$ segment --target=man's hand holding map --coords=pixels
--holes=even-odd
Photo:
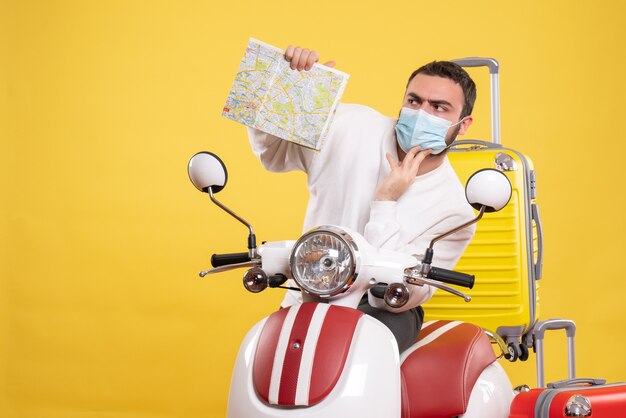
[[[284,51],[254,39],[250,39],[231,90],[223,110],[223,116],[289,141],[314,149],[320,150],[329,126],[336,106],[346,86],[349,75],[326,66],[315,63],[309,71],[299,71],[291,69],[284,57]]]

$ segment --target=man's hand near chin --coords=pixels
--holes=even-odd
[[[419,153],[421,147],[417,146],[409,151],[401,162],[397,162],[389,153],[385,154],[391,169],[390,174],[378,184],[375,194],[376,201],[397,201],[413,183],[417,175],[421,163],[433,151],[429,149]]]

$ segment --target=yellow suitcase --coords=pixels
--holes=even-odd
[[[501,146],[499,138],[499,113],[498,62],[490,58],[466,58],[454,61],[465,67],[487,66],[490,70],[491,88],[492,141],[466,140],[458,141],[447,156],[462,182],[474,172],[485,167],[496,168],[504,172],[511,182],[513,193],[509,204],[499,212],[486,214],[477,225],[476,234],[455,269],[476,276],[474,288],[467,292],[473,299],[468,303],[446,292],[436,292],[430,301],[424,305],[426,320],[443,319],[471,322],[500,335],[508,347],[509,360],[528,359],[528,348],[532,346],[532,329],[538,318],[537,282],[541,277],[543,243],[538,209],[536,201],[535,172],[531,160],[520,152]]]

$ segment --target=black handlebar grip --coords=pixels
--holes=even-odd
[[[213,267],[217,267],[221,266],[234,264],[246,262],[250,261],[249,253],[245,252],[240,253],[215,254],[211,255],[211,263]]]
[[[436,267],[431,267],[429,272],[427,278],[436,280],[450,284],[461,286],[469,288],[473,288],[475,277],[474,275],[463,273]]]

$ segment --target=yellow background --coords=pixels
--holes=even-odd
[[[190,185],[186,172],[187,159],[198,150],[210,150],[222,156],[229,169],[229,185],[219,198],[254,224],[260,241],[297,238],[307,200],[303,174],[266,174],[251,154],[243,127],[219,116],[250,35],[283,48],[292,43],[313,47],[352,76],[343,100],[369,105],[388,115],[397,115],[408,74],[426,61],[472,55],[493,56],[501,61],[502,142],[532,157],[538,174],[538,195],[546,239],[544,278],[541,283],[542,317],[569,317],[577,322],[577,374],[626,381],[625,284],[622,264],[625,238],[623,153],[624,125],[625,9],[621,1],[354,1],[320,0],[304,2],[279,1],[1,1],[0,10],[0,417],[219,417],[225,414],[230,372],[240,342],[249,327],[271,311],[282,297],[279,291],[250,295],[241,287],[241,271],[199,280],[197,271],[208,266],[209,253],[245,250],[246,229],[217,209]],[[470,137],[489,137],[487,77],[478,72],[479,103]],[[565,337],[548,337],[548,381],[565,377]],[[508,366],[513,383],[534,383],[534,365],[530,362]]]

